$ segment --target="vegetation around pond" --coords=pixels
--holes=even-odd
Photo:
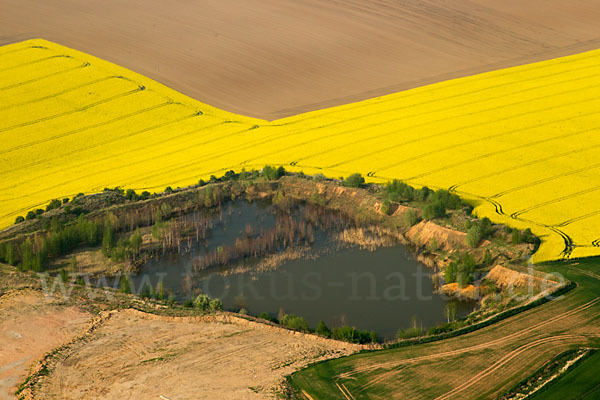
[[[433,260],[448,284],[454,280],[462,287],[477,283],[488,300],[484,309],[466,319],[451,321],[452,312],[448,312],[449,323],[424,329],[417,323],[400,335],[397,343],[386,343],[387,350],[372,354],[380,354],[407,347],[432,345],[442,339],[460,341],[463,335],[493,327],[495,313],[506,311],[506,315],[520,315],[517,305],[504,295],[501,287],[485,280],[485,275],[493,265],[502,264],[508,268],[517,268],[536,247],[526,232],[521,232],[519,241],[513,240],[514,231],[492,224],[487,220],[479,220],[470,215],[470,206],[458,201],[450,192],[410,188],[397,180],[385,186],[359,184],[359,188],[344,186],[337,181],[319,177],[284,175],[274,182],[258,171],[244,171],[213,179],[212,183],[201,182],[194,188],[166,190],[142,199],[130,191],[108,190],[98,195],[81,197],[15,226],[11,236],[4,233],[0,242],[0,257],[11,257],[12,263],[22,270],[44,270],[68,279],[61,271],[85,269],[84,265],[73,267],[57,264],[58,260],[83,246],[98,249],[107,260],[121,263],[124,271],[138,259],[162,249],[177,248],[180,239],[202,233],[183,223],[181,217],[198,210],[219,210],[232,198],[267,198],[284,209],[298,199],[351,216],[357,227],[375,225],[387,232],[395,232],[426,259]],[[278,323],[283,327],[351,343],[372,344],[380,340],[374,332],[359,330],[351,326],[329,327],[322,322],[312,328],[301,315],[285,314],[277,318],[262,313],[259,318]],[[183,305],[175,304],[163,287],[155,287],[151,292],[141,293],[142,297],[178,314],[187,312],[210,313],[220,312],[223,304],[202,294]],[[425,228],[452,232],[463,243],[438,241],[439,236],[428,237]],[[446,211],[428,220],[424,216],[426,208],[433,205]],[[47,249],[42,263],[28,261],[43,254],[33,249]],[[469,240],[475,231],[482,233],[477,244]],[[314,383],[331,377],[326,374],[312,379]],[[294,378],[294,387],[301,387],[302,378]],[[410,231],[420,232],[408,241]],[[374,385],[373,391],[381,387]]]
[[[85,266],[76,260],[61,264],[60,260],[78,249],[100,247],[105,258],[121,268],[120,273],[125,273],[160,250],[164,252],[180,249],[194,237],[196,241],[206,234],[208,220],[202,217],[187,221],[181,217],[196,211],[221,212],[224,203],[237,198],[268,198],[283,211],[292,209],[299,200],[313,205],[317,211],[314,221],[329,227],[336,221],[326,222],[326,214],[318,215],[320,209],[334,210],[344,217],[344,226],[355,228],[377,226],[380,231],[393,235],[415,247],[415,251],[432,260],[447,284],[457,282],[459,288],[466,288],[477,280],[483,296],[487,296],[486,308],[465,324],[470,324],[484,318],[497,306],[501,309],[507,305],[500,288],[480,279],[494,263],[514,263],[522,260],[535,249],[526,243],[513,243],[514,232],[494,225],[487,219],[478,220],[470,215],[472,208],[456,195],[445,190],[434,190],[424,187],[417,189],[397,180],[392,181],[383,186],[366,184],[359,173],[337,181],[317,175],[288,174],[283,167],[266,166],[260,170],[235,172],[229,171],[219,178],[212,176],[209,182],[201,181],[192,188],[167,188],[161,193],[141,193],[120,188],[106,189],[100,194],[88,196],[79,195],[70,201],[52,202],[46,210],[28,221],[20,222],[0,239],[0,258],[24,271],[49,271],[67,280],[69,275],[85,270]],[[218,248],[197,261],[200,269],[227,264],[233,260],[259,256],[281,248],[279,243],[294,243],[297,239],[310,242],[310,226],[299,225],[291,219],[286,230],[279,228],[270,235],[258,238],[251,236],[237,240],[235,246]],[[301,316],[291,315],[277,322],[291,329],[309,332],[321,328],[319,335],[356,343],[371,343],[380,340],[374,332],[358,330],[350,326],[341,326],[333,329],[308,326]],[[439,242],[435,236],[424,245],[419,243],[420,235],[413,241],[407,240],[405,235],[413,231],[423,218],[422,224],[435,222],[437,229],[451,229],[466,236],[453,244]],[[137,293],[145,298],[172,299],[172,294],[165,292],[164,288],[156,287]],[[465,322],[449,321],[452,313],[448,312],[448,325],[428,328],[431,335],[464,327]],[[405,332],[401,337],[422,336],[427,332],[413,329],[412,333]],[[128,280],[121,286],[125,292],[130,292]],[[199,309],[215,310],[210,304]],[[336,188],[351,192],[339,193]],[[527,231],[521,238],[529,238]]]

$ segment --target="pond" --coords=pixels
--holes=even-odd
[[[313,329],[321,319],[331,328],[348,324],[359,329],[376,331],[380,336],[390,339],[394,337],[398,329],[408,328],[415,319],[426,328],[447,321],[445,310],[447,302],[456,302],[456,317],[466,316],[476,308],[476,302],[458,302],[435,293],[430,269],[417,261],[408,248],[398,243],[369,250],[335,240],[338,233],[352,224],[345,217],[333,214],[316,213],[302,205],[294,207],[290,215],[282,216],[279,208],[266,203],[237,201],[218,215],[210,217],[211,225],[206,240],[201,240],[183,250],[163,254],[148,261],[132,279],[134,289],[146,284],[155,287],[160,280],[179,302],[190,299],[198,293],[204,293],[222,300],[226,309],[238,311],[243,308],[253,315],[266,312],[276,317],[281,312],[303,316]],[[217,256],[224,253],[243,237],[253,236],[255,244],[262,237],[273,237],[275,230],[281,231],[282,224],[288,227],[271,246],[272,251],[268,254],[253,258],[234,258],[223,265],[214,262]],[[296,226],[292,230],[305,234],[289,235],[290,225]]]

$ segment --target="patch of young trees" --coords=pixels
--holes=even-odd
[[[286,172],[283,166],[281,166],[277,168],[275,168],[269,165],[266,165],[262,170],[262,174],[266,179],[271,180],[277,180],[281,177],[285,175]]]
[[[84,216],[80,216],[74,224],[66,226],[57,219],[52,220],[49,230],[44,233],[39,233],[20,242],[6,242],[0,244],[0,257],[3,261],[13,265],[17,265],[21,270],[31,270],[39,272],[44,271],[47,267],[48,259],[62,256],[70,253],[77,247],[82,245],[95,246],[100,243],[102,236],[102,227],[98,222],[92,221],[88,221]]]
[[[359,344],[376,343],[380,340],[377,333],[373,331],[360,330],[349,326],[342,326],[337,328],[331,329],[321,320],[314,331],[310,328],[306,320],[302,317],[291,314],[285,314],[281,309],[278,319],[265,312],[261,313],[257,317],[271,322],[279,324],[290,329],[305,332],[313,332],[322,337]]]
[[[347,326],[341,326],[332,330],[321,320],[315,329],[315,333],[322,337],[331,338],[352,343],[364,344],[371,343],[375,343],[379,341],[379,337],[377,333],[373,331],[359,330],[353,327]]]
[[[360,173],[355,173],[350,175],[341,182],[342,186],[357,188],[358,188],[365,183],[365,180]]]
[[[387,183],[385,189],[385,200],[392,202],[410,202],[425,203],[423,207],[423,218],[429,220],[444,217],[448,209],[452,210],[459,209],[464,205],[460,197],[446,190],[441,189],[434,191],[425,186],[419,189],[413,187],[400,180],[394,180]]]
[[[482,240],[486,239],[494,234],[494,229],[490,220],[485,216],[482,220],[468,221],[467,224],[467,233],[466,240],[468,245],[473,248],[478,247]]]
[[[299,331],[304,332],[310,332],[307,321],[303,317],[292,314],[284,314],[280,320],[280,324],[290,329]]]
[[[460,288],[462,288],[473,282],[473,275],[475,268],[475,262],[473,256],[467,252],[459,253],[458,257],[447,266],[444,272],[444,280],[448,283],[452,283],[456,282]]]
[[[116,261],[133,260],[140,252],[142,239],[140,231],[136,230],[128,239],[117,239],[117,228],[114,222],[115,218],[108,217],[104,220],[88,220],[85,215],[80,215],[74,223],[68,225],[57,218],[51,219],[46,232],[37,233],[19,242],[13,241],[0,243],[0,260],[9,264],[17,266],[22,270],[29,270],[40,272],[47,270],[49,260],[69,254],[79,247],[86,246],[95,247],[101,244],[103,253]]]
[[[218,311],[223,309],[223,302],[219,299],[214,299],[204,294],[199,294],[193,301],[193,307],[198,310],[206,312],[211,312]]]

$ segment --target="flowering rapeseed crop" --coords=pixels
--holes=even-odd
[[[147,78],[97,58],[42,40],[32,40],[0,48],[0,227],[8,226],[15,218],[56,198],[118,186],[149,191],[171,186],[185,186],[232,169],[259,168],[267,164],[284,165],[287,169],[336,176],[359,172],[375,183],[397,178],[418,185],[451,189],[478,204],[475,213],[522,229],[529,227],[544,240],[535,257],[537,262],[565,257],[600,255],[600,58],[600,50],[434,84],[403,92],[269,122],[229,113],[200,103]]]

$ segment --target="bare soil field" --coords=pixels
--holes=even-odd
[[[301,0],[214,0],[166,2],[157,0],[47,0],[43,2],[28,0],[0,0],[2,19],[0,26],[0,45],[40,37],[86,52],[132,69],[210,105],[230,111],[270,120],[395,92],[443,80],[600,48],[600,3],[594,0],[563,1],[555,0],[506,1],[482,0],[409,0],[400,2],[392,0]]]
[[[87,339],[73,345],[57,357],[49,367],[51,373],[42,380],[41,389],[35,398],[52,399],[116,399],[131,398],[160,399],[253,399],[270,398],[284,376],[314,361],[349,354],[357,350],[359,346],[317,338],[257,323],[240,320],[229,322],[199,318],[160,317],[131,310],[112,313],[110,318]]]
[[[13,291],[3,294],[0,298],[0,399],[12,399],[17,387],[25,378],[32,362],[40,358],[46,353],[63,344],[68,342],[88,325],[92,315],[80,310],[76,307],[64,307],[56,303],[56,300],[47,301],[41,292],[34,290],[23,289]]]

